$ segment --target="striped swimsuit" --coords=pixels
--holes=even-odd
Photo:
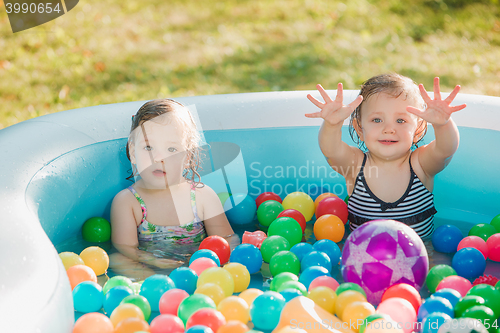
[[[383,201],[373,194],[366,182],[364,175],[364,167],[368,156],[365,154],[361,168],[357,176],[354,190],[348,201],[348,206],[350,227],[351,231],[355,229],[365,222],[378,219],[390,219],[399,221],[406,224],[415,230],[420,237],[424,239],[429,238],[432,234],[434,230],[434,216],[437,212],[434,206],[432,193],[428,191],[413,170],[410,158],[410,170],[411,174],[409,183],[406,191],[400,199],[392,203],[388,203]]]

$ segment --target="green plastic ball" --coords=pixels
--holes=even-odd
[[[500,231],[500,214],[499,214],[493,218],[490,223],[490,225],[491,225],[495,228],[497,233],[499,233]]]
[[[362,288],[362,287],[355,283],[347,282],[340,284],[335,291],[337,295],[340,295],[342,292],[350,290],[356,291],[364,295],[365,299],[366,297],[366,293]]]
[[[482,305],[476,305],[466,310],[462,317],[478,319],[481,323],[485,324],[488,323],[485,327],[489,327],[491,328],[487,331],[493,333],[496,331],[496,328],[489,326],[494,323],[495,319],[497,318],[494,313],[489,307]]]
[[[226,201],[232,194],[227,192],[221,192],[223,193],[218,193],[217,195],[219,198],[221,202],[222,206],[224,206],[224,204]]]
[[[302,239],[302,229],[300,225],[297,221],[290,217],[280,217],[273,221],[269,227],[268,232],[268,236],[272,236],[277,235],[281,236],[288,240],[290,246],[294,246],[296,244],[300,243]]]
[[[269,264],[272,256],[276,253],[282,251],[286,251],[290,250],[291,246],[287,239],[281,236],[276,235],[274,236],[269,236],[262,242],[260,250],[264,261]]]
[[[303,296],[307,296],[308,295],[307,288],[301,282],[295,281],[288,281],[281,284],[277,291],[280,292],[287,289],[295,289],[301,292]]]
[[[431,268],[426,278],[425,282],[428,289],[431,293],[435,293],[438,285],[445,277],[453,275],[457,275],[456,271],[450,266],[449,265],[441,264],[442,265],[437,265]]]
[[[86,221],[83,225],[82,230],[82,235],[84,240],[90,242],[96,242],[100,243],[109,241],[111,237],[111,226],[109,222],[105,219],[100,217],[92,217]]]
[[[275,291],[277,292],[281,285],[285,282],[291,281],[295,281],[298,282],[298,276],[295,274],[288,272],[282,272],[273,277],[270,284],[270,289],[271,291]]]
[[[119,286],[123,286],[131,288],[131,290],[133,290],[132,283],[133,283],[128,277],[122,276],[115,276],[111,278],[110,278],[105,284],[103,288],[103,294],[105,294],[112,288]]]
[[[274,254],[271,258],[269,265],[270,271],[273,277],[277,275],[284,272],[289,272],[298,275],[300,272],[300,262],[297,256],[293,252],[289,251],[281,251]]]
[[[489,224],[477,224],[471,228],[468,234],[468,236],[476,236],[480,237],[485,241],[487,241],[489,237],[498,232],[496,228],[493,226]]]
[[[277,201],[273,200],[267,200],[259,205],[257,212],[257,217],[260,224],[267,227],[271,225],[271,224],[284,209],[281,203]]]
[[[345,203],[348,204],[349,196],[350,195],[347,195],[344,200]]]
[[[391,317],[385,314],[376,313],[366,317],[363,321],[363,323],[359,326],[358,327],[359,333],[364,333],[368,325],[369,324],[374,321],[379,319],[383,319],[387,321],[391,321],[392,320]]]
[[[126,303],[135,305],[140,308],[144,315],[145,320],[148,321],[151,314],[151,307],[148,301],[144,296],[138,295],[131,295],[127,296],[122,300],[120,304],[126,304]]]
[[[468,291],[466,295],[473,295],[482,297],[486,303],[484,305],[490,308],[494,313],[496,317],[500,317],[500,291],[494,287],[490,285],[486,284],[481,284],[474,286]]]
[[[205,295],[201,294],[193,294],[184,299],[179,305],[178,310],[178,317],[186,324],[190,316],[195,312],[203,308],[207,308],[216,309],[216,305],[214,301],[209,297]]]
[[[485,301],[482,297],[474,295],[467,295],[458,301],[454,308],[455,317],[460,318],[458,317],[463,317],[462,316],[465,312],[466,311],[474,306],[480,305],[484,305]]]

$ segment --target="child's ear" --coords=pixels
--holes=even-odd
[[[355,130],[357,134],[361,141],[364,141],[362,128],[361,127],[358,121],[358,119],[353,119],[352,123]]]

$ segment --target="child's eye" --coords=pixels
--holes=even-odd
[[[397,122],[400,123],[404,123],[407,122],[403,119],[398,119]]]
[[[170,152],[176,152],[177,150],[177,148],[173,147],[169,147],[168,150]]]
[[[144,148],[146,151],[150,151],[153,150],[153,147],[148,145],[149,146],[145,146]]]
[[[382,120],[379,118],[374,118],[372,121],[376,123],[380,123]]]

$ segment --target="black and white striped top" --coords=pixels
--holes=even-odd
[[[411,177],[406,191],[400,199],[392,203],[385,202],[380,199],[371,191],[366,182],[364,174],[364,167],[368,156],[365,154],[361,168],[356,178],[356,182],[353,192],[348,201],[348,206],[350,227],[351,231],[355,229],[365,222],[378,219],[390,219],[399,221],[408,225],[415,230],[421,238],[429,238],[432,234],[434,230],[434,216],[437,212],[434,206],[433,199],[433,194],[427,190],[412,168],[410,158],[410,167]]]

